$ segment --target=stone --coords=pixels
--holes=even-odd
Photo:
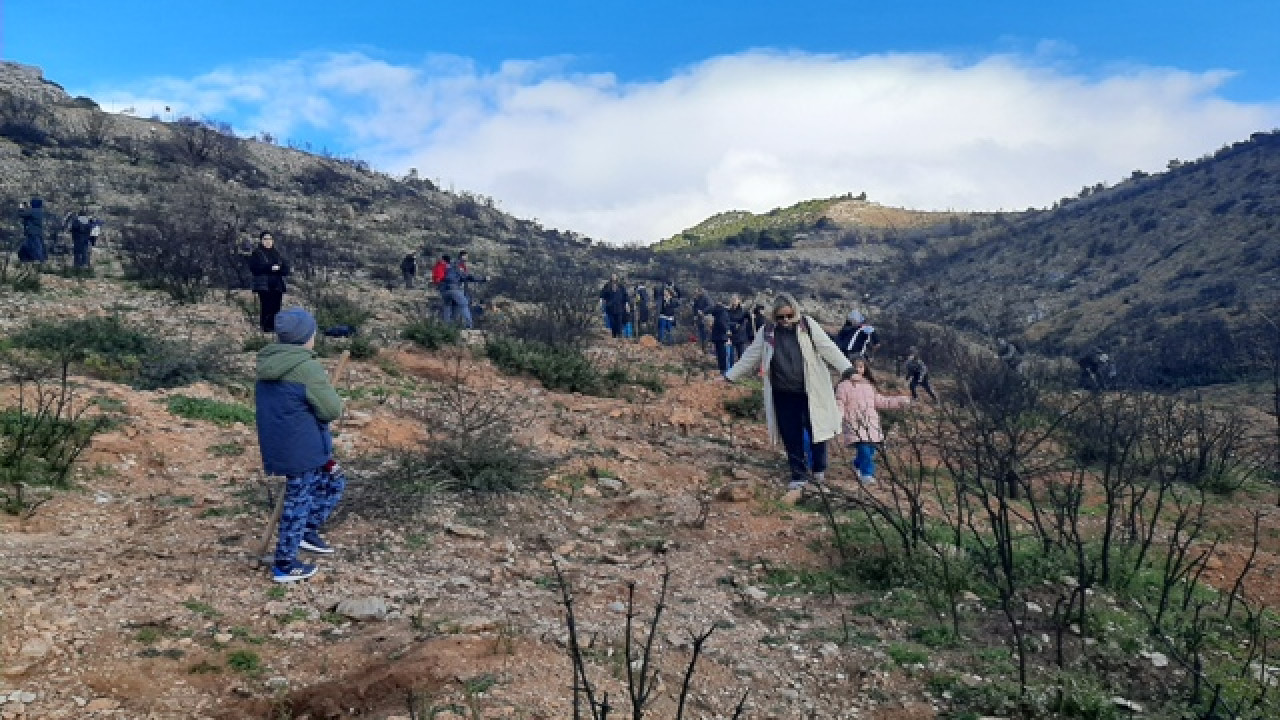
[[[498,621],[492,617],[480,616],[471,616],[460,619],[456,622],[456,626],[459,632],[467,634],[475,634],[495,631],[498,625]]]
[[[626,613],[626,604],[619,601],[614,602],[609,604],[608,608],[611,612],[618,613]]]
[[[625,484],[619,479],[606,477],[598,479],[597,486],[603,490],[614,492],[621,492]]]
[[[763,602],[768,599],[768,593],[760,588],[753,586],[749,586],[742,591],[748,598],[756,602]]]
[[[282,601],[269,601],[264,605],[264,610],[269,616],[278,617],[291,613],[291,607],[289,603]]]
[[[1160,668],[1167,667],[1169,663],[1168,657],[1162,653],[1156,652],[1152,652],[1149,657],[1153,667]]]
[[[459,537],[469,539],[484,539],[488,536],[484,530],[456,524],[445,524],[445,530],[450,534]]]
[[[1043,613],[1043,608],[1039,604],[1032,602],[1027,602],[1026,607],[1027,611],[1033,613]]]
[[[1111,697],[1112,704],[1123,709],[1127,710],[1131,713],[1144,713],[1144,707],[1139,703],[1119,696]]]
[[[49,642],[38,638],[26,640],[19,651],[20,658],[29,662],[38,662],[47,656],[51,651],[51,646]]]
[[[119,702],[110,698],[96,698],[88,703],[83,710],[90,713],[97,712],[103,712],[117,709]]]
[[[749,483],[745,482],[734,482],[721,487],[716,494],[716,499],[723,502],[739,503],[748,502],[755,496]]]
[[[347,598],[338,603],[335,609],[335,613],[357,621],[380,621],[386,618],[388,611],[386,601],[379,597],[356,597],[354,598]]]
[[[229,633],[219,633],[214,635],[214,639],[216,643],[222,644],[226,644],[230,643],[233,639],[233,635]]]

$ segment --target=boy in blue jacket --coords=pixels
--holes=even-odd
[[[293,582],[314,576],[317,567],[296,560],[299,549],[321,555],[334,552],[318,533],[342,495],[347,480],[333,460],[329,423],[341,416],[342,402],[313,351],[317,322],[305,309],[293,307],[282,311],[275,316],[276,342],[260,350],[257,361],[256,423],[265,472],[286,477],[286,486],[273,567],[273,580],[279,583]]]

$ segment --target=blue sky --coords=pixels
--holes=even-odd
[[[305,2],[220,0],[204,3],[1,0],[0,51],[5,59],[35,65],[73,94],[88,94],[113,111],[184,113],[228,121],[243,135],[267,131],[281,139],[360,157],[391,173],[414,168],[452,188],[489,195],[510,212],[617,242],[651,242],[723,209],[763,210],[815,196],[866,191],[873,201],[923,209],[1005,209],[1047,205],[1087,184],[1117,181],[1135,169],[1160,170],[1170,158],[1191,159],[1280,124],[1280,2],[1262,0],[1050,3],[942,0],[887,2],[476,2]]]

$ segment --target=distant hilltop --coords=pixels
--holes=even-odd
[[[905,231],[951,223],[968,217],[968,213],[919,211],[885,206],[868,200],[865,192],[855,197],[852,193],[830,198],[807,200],[785,208],[779,208],[760,214],[743,211],[730,211],[716,214],[696,225],[661,241],[653,247],[660,251],[714,249],[739,246],[766,249],[781,249],[790,247],[798,241],[810,241],[816,244],[834,244],[850,234],[879,239]]]

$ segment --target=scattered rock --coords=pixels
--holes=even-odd
[[[19,652],[19,657],[30,664],[44,659],[51,651],[51,644],[47,641],[37,638],[33,638],[24,642]]]
[[[720,488],[716,495],[716,499],[723,502],[739,503],[748,502],[753,499],[754,494],[749,483],[745,482],[735,482],[726,485]]]
[[[90,713],[97,712],[102,712],[114,710],[119,706],[119,702],[111,698],[96,698],[88,703],[83,710]]]
[[[347,598],[338,603],[335,609],[335,613],[357,621],[380,621],[386,618],[388,611],[386,601],[379,597],[358,597],[356,598]]]
[[[487,537],[487,533],[483,530],[466,526],[455,524],[447,524],[443,527],[450,534],[458,537],[470,539],[483,539]]]
[[[1153,666],[1157,668],[1163,668],[1168,666],[1169,662],[1168,657],[1162,653],[1156,652],[1151,652],[1149,658]]]

